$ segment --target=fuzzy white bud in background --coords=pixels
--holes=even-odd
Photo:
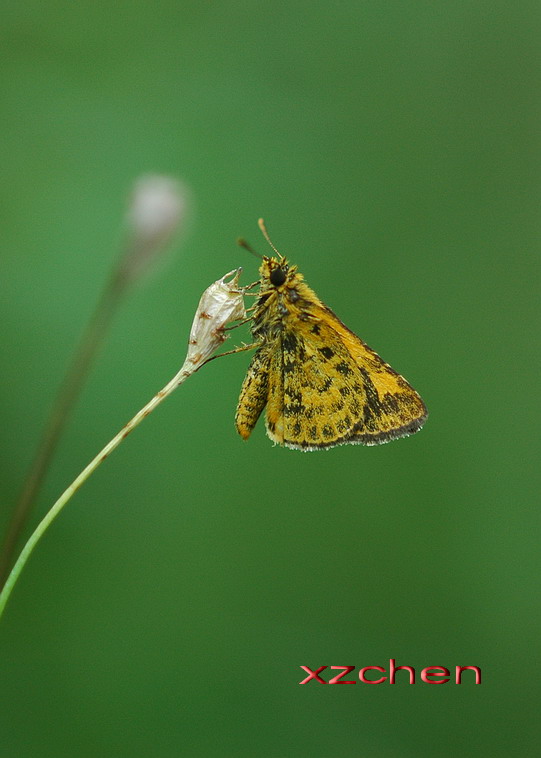
[[[133,280],[137,278],[158,259],[177,233],[182,229],[188,212],[189,200],[189,192],[186,186],[173,177],[161,175],[147,175],[139,178],[134,185],[125,219],[127,237],[125,254],[121,262],[121,276],[128,280]]]
[[[242,269],[239,268],[228,273],[208,287],[201,297],[194,319],[190,333],[188,353],[182,371],[192,373],[199,368],[226,339],[227,335],[224,331],[225,326],[230,322],[247,318],[243,298],[243,288],[239,288],[238,283]],[[228,277],[234,277],[227,282]]]

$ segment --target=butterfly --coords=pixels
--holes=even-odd
[[[266,408],[266,431],[271,440],[288,448],[306,451],[325,449],[344,444],[375,445],[415,433],[422,427],[427,417],[427,410],[420,396],[407,381],[340,321],[305,282],[302,274],[279,253],[270,240],[264,222],[260,218],[259,225],[277,257],[262,256],[258,294],[251,321],[251,329],[256,349],[242,386],[235,419],[237,431],[245,440],[249,437],[262,411]],[[254,252],[246,242],[239,240],[240,244]]]

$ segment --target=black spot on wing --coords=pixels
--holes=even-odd
[[[285,403],[283,409],[283,413],[285,417],[289,417],[293,416],[297,417],[303,415],[304,415],[304,405],[300,404],[292,403]]]
[[[353,372],[350,366],[344,361],[342,361],[335,365],[336,370],[345,376],[348,376],[353,374]]]
[[[398,412],[399,408],[399,403],[397,399],[394,395],[390,393],[386,393],[383,398],[383,407],[386,412],[390,413],[394,413]]]
[[[306,358],[306,352],[304,342],[301,336],[300,338],[294,333],[290,331],[285,331],[282,335],[282,341],[281,346],[284,353],[289,353],[295,362],[303,362]]]
[[[376,388],[374,385],[368,372],[365,368],[360,368],[360,370],[364,380],[364,389],[366,397],[366,403],[370,408],[374,415],[380,415],[383,411],[383,407]]]
[[[361,413],[362,408],[361,404],[357,398],[354,398],[349,404],[349,409],[351,413],[352,413],[354,417],[359,417]]]
[[[319,393],[321,394],[326,392],[329,390],[333,383],[333,379],[332,377],[328,377],[318,389]]]
[[[284,349],[293,352],[297,348],[298,342],[297,338],[292,332],[288,332],[283,335],[282,340],[282,345]]]
[[[284,374],[286,374],[294,371],[295,369],[295,362],[293,361],[285,361],[283,365],[283,370]]]
[[[295,403],[302,404],[303,400],[302,393],[296,390],[288,389],[287,388],[285,394],[290,401]]]
[[[331,347],[323,347],[318,349],[321,354],[327,359],[331,359],[335,354]]]

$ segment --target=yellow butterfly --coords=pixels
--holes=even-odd
[[[266,407],[266,429],[270,439],[289,448],[310,451],[346,444],[374,445],[418,432],[427,418],[427,410],[418,393],[354,333],[350,331],[305,283],[302,274],[279,253],[270,240],[261,218],[258,225],[278,257],[263,257],[260,269],[260,289],[252,318],[251,330],[257,350],[251,362],[241,390],[235,421],[238,432],[244,439],[248,438],[262,411]],[[253,252],[244,240],[239,242]]]

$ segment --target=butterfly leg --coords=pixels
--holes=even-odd
[[[259,296],[260,293],[252,293],[248,292],[248,291],[261,284],[261,283],[260,279],[256,281],[247,286],[242,288],[243,292],[243,294],[248,295],[255,296]]]
[[[248,316],[248,317],[239,321],[235,324],[231,326],[225,327],[224,326],[223,331],[230,331],[237,328],[242,325],[252,320],[252,316]],[[253,309],[249,309],[245,312],[248,312]]]
[[[254,342],[256,343],[244,344],[233,349],[210,357],[201,365],[204,365],[217,358],[223,357],[227,355],[230,355],[248,350],[254,349],[260,346],[260,342]]]

